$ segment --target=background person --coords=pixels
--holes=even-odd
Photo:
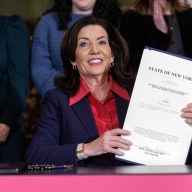
[[[0,162],[12,162],[24,159],[24,149],[25,145],[24,141],[25,137],[25,131],[22,113],[24,112],[26,103],[26,99],[28,91],[29,71],[29,36],[28,31],[25,24],[22,19],[18,16],[0,16]]]
[[[177,54],[192,58],[192,19],[192,10],[187,2],[188,1],[178,0],[134,0],[130,6],[128,10],[126,10],[122,18],[121,25],[120,29],[121,33],[127,42],[129,46],[130,54],[129,69],[128,70],[132,72],[136,75],[137,73],[143,51],[144,47],[147,46],[171,52]]]

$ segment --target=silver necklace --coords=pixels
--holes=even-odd
[[[108,93],[110,89],[110,85],[108,83],[108,86],[106,90],[106,96],[105,94],[104,98],[100,99],[95,95],[93,91],[91,91],[92,94],[96,100],[97,100],[102,104],[104,104],[108,97]]]

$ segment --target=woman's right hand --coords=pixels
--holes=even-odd
[[[158,0],[154,0],[153,5],[153,20],[155,25],[158,30],[166,34],[168,33],[168,27],[166,22],[164,18],[162,7],[161,8],[160,1]]]
[[[125,150],[129,150],[131,145],[132,145],[132,142],[128,140],[121,137],[121,135],[130,135],[130,133],[129,131],[118,128],[111,130],[106,132],[98,138],[90,143],[84,144],[84,153],[86,157],[94,156],[103,154],[108,153],[112,153],[116,155],[120,155],[121,156],[125,154],[123,152],[118,150],[117,148],[120,148]]]

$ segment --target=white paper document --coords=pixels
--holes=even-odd
[[[132,134],[124,137],[133,143],[129,151],[121,150],[126,154],[123,156],[116,156],[118,159],[146,165],[184,165],[189,151],[192,137],[192,126],[188,125],[180,116],[182,108],[192,101],[192,62],[190,59],[184,58],[148,48],[145,48],[143,54],[132,95],[128,110],[124,124],[123,129],[129,130]]]

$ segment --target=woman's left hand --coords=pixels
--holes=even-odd
[[[124,155],[124,153],[117,148],[120,148],[126,150],[130,150],[130,146],[132,145],[132,142],[126,139],[121,137],[121,136],[125,136],[130,134],[130,132],[129,131],[118,128],[117,128],[106,132],[102,135],[96,139],[89,143],[84,144],[84,152],[87,157],[99,155],[107,153],[112,153],[116,155]]]
[[[186,107],[181,110],[182,114],[181,112],[181,117],[185,119],[186,123],[191,124],[192,124],[192,103],[190,103],[186,105]]]

